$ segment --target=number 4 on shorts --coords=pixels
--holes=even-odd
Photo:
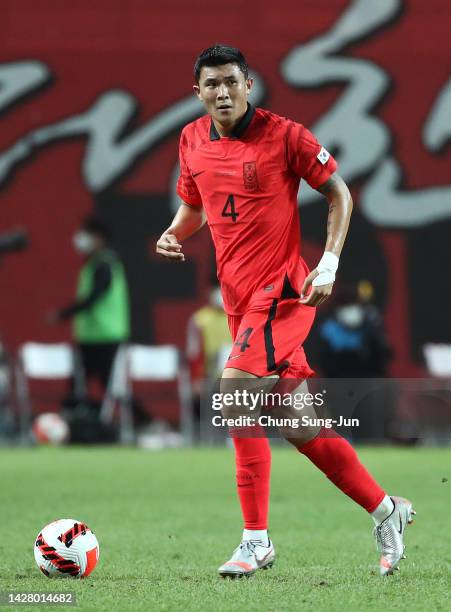
[[[240,335],[234,343],[235,346],[240,346],[241,348],[241,352],[244,352],[248,347],[249,349],[250,345],[248,342],[249,338],[253,331],[253,327],[249,327]]]

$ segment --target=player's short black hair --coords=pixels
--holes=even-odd
[[[219,44],[217,44],[202,51],[196,60],[194,67],[194,78],[198,84],[202,67],[207,66],[218,66],[230,63],[234,63],[238,65],[240,69],[243,73],[246,79],[248,79],[248,67],[246,59],[239,49],[230,46]]]
[[[82,229],[91,234],[99,235],[105,242],[109,242],[111,238],[111,234],[109,226],[105,222],[94,215],[90,215],[84,219],[82,225]]]

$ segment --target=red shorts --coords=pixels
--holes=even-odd
[[[225,368],[236,368],[260,377],[277,374],[281,377],[305,379],[313,375],[314,371],[309,367],[302,345],[306,338],[313,323],[316,309],[299,303],[299,299],[286,299],[274,298],[265,309],[250,310],[243,315],[228,315],[229,327],[234,344],[230,355],[226,363]]]

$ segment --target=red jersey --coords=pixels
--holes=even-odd
[[[220,137],[209,114],[187,125],[183,130],[180,139],[180,174],[177,191],[182,200],[190,206],[204,207],[216,251],[218,277],[221,285],[226,313],[240,316],[251,308],[260,308],[276,297],[297,297],[305,278],[307,267],[300,256],[301,242],[297,195],[300,181],[303,177],[314,189],[324,184],[336,170],[337,163],[304,126],[265,110],[248,105],[247,111],[235,128],[230,137]]]

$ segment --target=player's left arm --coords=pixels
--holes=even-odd
[[[347,235],[353,204],[350,192],[346,184],[338,174],[334,173],[325,183],[316,189],[328,199],[329,209],[327,225],[327,238],[324,254],[317,266],[306,278],[301,293],[301,303],[311,306],[318,306],[331,295],[341,252]]]

